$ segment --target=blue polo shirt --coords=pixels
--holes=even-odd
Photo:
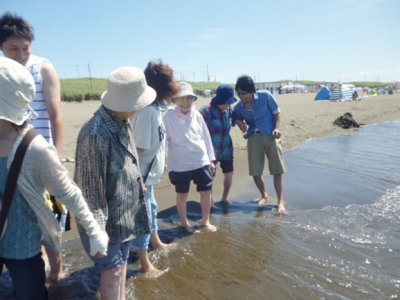
[[[271,135],[275,127],[274,115],[280,113],[280,109],[277,102],[273,96],[269,91],[262,90],[258,91],[254,94],[254,99],[252,103],[252,109],[247,109],[244,105],[242,101],[241,101],[235,105],[234,110],[234,120],[244,121],[249,127],[247,133],[243,136],[246,140],[255,130],[259,130],[263,136]]]

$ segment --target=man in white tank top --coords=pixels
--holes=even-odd
[[[35,56],[31,54],[31,43],[34,39],[34,34],[33,29],[27,21],[16,15],[6,12],[0,18],[0,47],[5,57],[15,60],[27,68],[34,77],[36,85],[36,95],[31,107],[37,113],[37,117],[31,120],[32,125],[44,136],[47,141],[55,146],[60,159],[62,159],[63,140],[64,138],[63,127],[63,123],[61,111],[60,85],[57,73],[55,69],[50,62],[46,59]],[[50,251],[46,249],[51,269],[48,281],[57,281],[64,277],[62,266],[61,254]],[[66,224],[59,224],[62,226]]]

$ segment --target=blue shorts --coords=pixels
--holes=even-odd
[[[87,254],[95,264],[95,268],[100,271],[110,270],[111,269],[122,266],[126,262],[128,258],[129,252],[129,245],[130,241],[119,243],[118,244],[108,243],[107,256],[100,258],[95,257],[90,255],[90,246],[89,237],[85,234],[80,233],[81,242]]]
[[[194,184],[196,184],[198,192],[211,190],[213,185],[213,175],[209,164],[198,169],[192,170],[191,171],[177,172],[173,171],[169,172],[169,178],[171,182],[175,187],[176,193],[188,193],[190,188],[190,183],[193,179]]]
[[[147,192],[145,196],[148,218],[150,222],[150,230],[151,228],[150,234],[147,234],[138,237],[130,241],[130,250],[135,251],[141,250],[145,250],[149,248],[150,235],[156,233],[158,229],[157,218],[158,207],[154,196],[154,192],[153,185],[146,185]]]

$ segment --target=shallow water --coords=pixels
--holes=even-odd
[[[356,134],[309,141],[301,147],[284,153],[289,172],[285,175],[285,196],[289,213],[277,218],[274,207],[260,208],[251,201],[259,195],[250,179],[241,187],[242,193],[234,198],[234,204],[228,207],[216,203],[219,207],[213,210],[212,221],[219,227],[216,233],[203,232],[191,235],[184,234],[174,223],[178,218],[172,209],[159,212],[160,237],[165,241],[178,243],[178,249],[173,251],[150,251],[150,258],[157,268],[167,271],[157,279],[148,278],[140,273],[138,262],[133,258],[129,261],[127,285],[127,299],[390,299],[400,297],[400,244],[400,153],[399,149],[400,121],[364,127]],[[78,238],[64,242],[65,270],[69,277],[62,283],[48,287],[52,299],[97,299],[99,276],[94,270],[91,262],[83,252]],[[5,275],[0,278],[0,299],[10,299],[11,287]],[[190,219],[198,220],[200,208],[197,202],[189,201]],[[271,177],[267,177],[268,189],[273,197]]]

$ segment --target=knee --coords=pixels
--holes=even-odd
[[[101,274],[101,287],[105,289],[112,289],[118,286],[121,278],[122,276],[122,267],[117,267],[112,269],[104,271]]]

